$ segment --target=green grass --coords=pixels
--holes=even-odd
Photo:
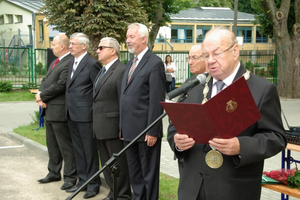
[[[13,91],[5,93],[0,92],[0,102],[15,101],[34,101],[35,99],[35,95],[28,91],[20,90],[13,90]]]

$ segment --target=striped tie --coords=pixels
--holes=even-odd
[[[138,59],[136,56],[135,56],[133,60],[132,65],[128,74],[128,77],[127,84],[131,78],[134,71],[137,65],[136,64],[136,63]]]

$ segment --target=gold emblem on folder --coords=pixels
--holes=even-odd
[[[229,113],[234,112],[236,109],[238,105],[236,101],[232,100],[231,100],[227,102],[226,111]]]

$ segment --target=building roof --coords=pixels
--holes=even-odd
[[[40,8],[46,4],[42,1],[44,0],[6,0],[6,1],[16,5],[32,12],[33,13],[38,13]]]
[[[191,21],[224,21],[233,21],[234,19],[234,11],[229,8],[219,7],[197,7],[199,8],[194,8],[186,10],[183,10],[176,14],[171,15],[171,19],[173,22],[186,21],[184,22]],[[254,20],[254,15],[242,12],[238,12],[237,17],[237,21],[242,22],[249,22]]]

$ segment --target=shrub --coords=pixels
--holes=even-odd
[[[29,82],[25,84],[22,84],[22,88],[20,89],[24,90],[33,89],[38,89],[39,88],[36,83],[30,82]]]
[[[13,86],[10,81],[2,81],[4,82],[0,82],[0,92],[10,92],[12,90]]]
[[[39,75],[45,75],[47,71],[46,66],[45,68],[41,62],[40,61],[37,65],[36,63],[36,73]]]

